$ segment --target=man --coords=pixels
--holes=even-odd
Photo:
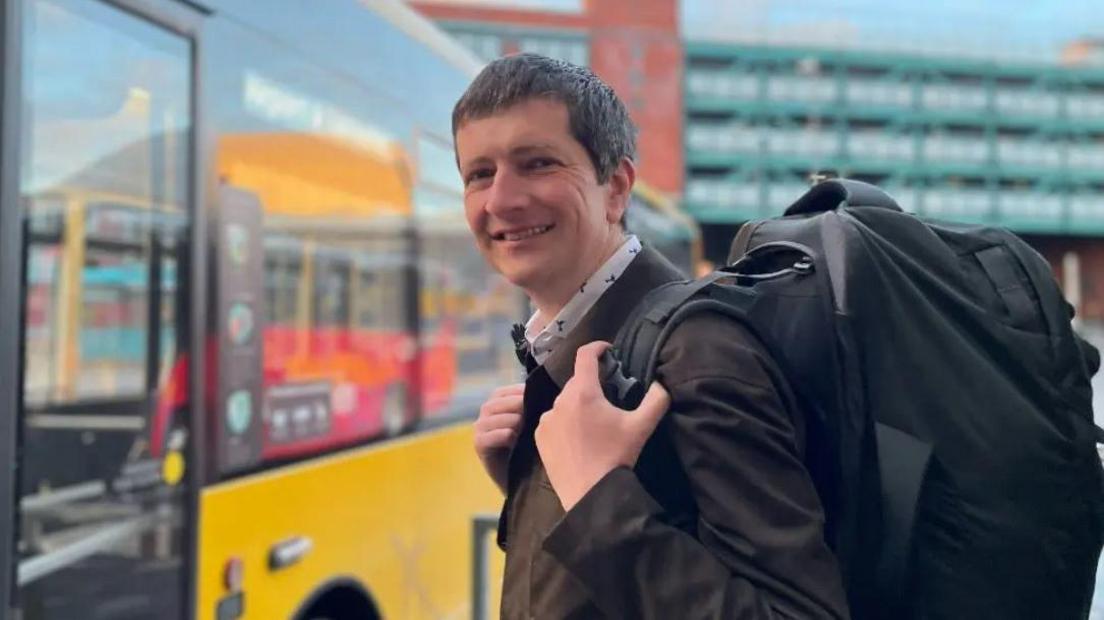
[[[506,498],[498,534],[506,556],[501,613],[503,618],[843,618],[848,614],[837,562],[824,542],[822,509],[803,463],[805,427],[791,391],[763,348],[743,327],[718,315],[690,320],[678,328],[662,350],[657,381],[636,411],[624,412],[604,400],[598,379],[598,357],[649,289],[682,276],[662,257],[625,234],[621,222],[634,180],[635,131],[623,105],[610,88],[586,69],[536,55],[524,54],[491,62],[475,80],[453,110],[456,156],[465,187],[465,214],[480,252],[495,269],[526,293],[537,310],[519,339],[529,373],[524,385],[501,387],[483,406],[476,424],[475,451]]]

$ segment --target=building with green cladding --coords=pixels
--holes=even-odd
[[[1019,64],[873,52],[721,43],[686,43],[684,139],[686,170],[683,206],[704,225],[707,255],[722,261],[735,229],[745,220],[777,215],[807,188],[810,174],[827,171],[879,184],[889,190],[905,209],[930,217],[1005,226],[1025,236],[1051,260],[1069,295],[1089,317],[1104,318],[1104,285],[1088,274],[1104,272],[1104,67]]]

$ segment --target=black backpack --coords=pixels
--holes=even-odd
[[[1095,443],[1090,379],[1099,367],[1099,354],[1071,331],[1072,309],[1064,300],[1046,261],[1024,242],[1004,229],[939,222],[904,213],[880,188],[838,178],[816,185],[779,217],[743,225],[733,243],[729,265],[702,279],[668,284],[652,291],[618,334],[612,351],[630,380],[619,379],[622,403],[631,406],[653,377],[658,351],[676,325],[697,312],[723,312],[744,323],[767,347],[798,395],[808,420],[807,464],[826,511],[826,535],[840,562],[854,618],[1087,618],[1092,597],[1097,561],[1104,539],[1104,479]]]

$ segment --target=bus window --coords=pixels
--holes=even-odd
[[[381,239],[369,248],[354,255],[356,273],[355,278],[355,287],[351,296],[357,328],[391,331],[401,331],[408,326],[408,314],[405,302],[397,303],[405,294],[409,276],[410,258],[402,253],[403,248],[398,239],[388,241]]]
[[[27,233],[25,242],[27,294],[22,334],[25,352],[21,428],[17,599],[24,618],[181,618],[183,601],[187,402],[172,411],[157,407],[188,378],[171,373],[179,339],[185,338],[184,289],[178,275],[187,231],[188,195],[187,160],[191,130],[190,42],[109,5],[95,0],[42,0],[26,4],[23,78],[28,122],[24,123],[21,195]]]
[[[294,323],[296,311],[295,307],[302,273],[301,249],[293,239],[274,239],[266,241],[265,254],[265,319],[267,323],[275,325]]]
[[[399,433],[415,422],[415,362],[418,355],[409,305],[411,239],[407,232],[411,196],[408,157],[400,142],[390,138],[386,130],[370,122],[361,103],[344,103],[334,96],[343,87],[328,82],[324,74],[307,64],[290,80],[281,65],[280,76],[269,74],[267,58],[225,79],[240,81],[245,118],[237,118],[224,129],[235,129],[240,122],[247,131],[220,133],[216,161],[218,177],[226,184],[255,196],[261,209],[264,250],[263,330],[261,403],[262,443],[258,460],[241,467],[220,469],[223,478],[322,454]],[[318,126],[284,113],[292,103],[319,116]]]
[[[146,388],[146,370],[148,362],[149,316],[151,304],[155,307],[157,290],[151,286],[150,264],[154,260],[150,246],[149,209],[103,207],[90,203],[86,211],[84,261],[79,288],[81,313],[78,329],[78,362],[75,386],[64,397],[81,400],[139,397]],[[111,222],[123,222],[126,228],[111,228]]]
[[[314,306],[312,315],[314,325],[319,328],[344,328],[349,326],[350,308],[351,269],[348,256],[339,251],[332,252],[320,252],[315,256],[314,288],[312,299]]]
[[[381,276],[371,269],[369,265],[358,265],[357,274],[358,281],[357,286],[357,293],[353,296],[354,308],[354,319],[358,327],[367,327],[380,323],[379,319],[381,304],[380,296],[385,287],[381,283]]]

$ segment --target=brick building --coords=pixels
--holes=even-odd
[[[581,0],[573,10],[532,10],[425,0],[410,3],[485,59],[521,51],[536,52],[589,66],[614,88],[627,105],[640,131],[638,165],[640,177],[662,192],[675,196],[682,193],[684,172],[682,140],[683,45],[678,28],[679,10],[677,0]]]
[[[1104,139],[1104,67],[1091,61],[1100,50],[1100,41],[1078,41],[1050,65],[864,51],[787,44],[763,45],[686,41],[681,37],[678,0],[547,0],[544,10],[508,8],[509,2],[443,0],[420,0],[410,3],[485,59],[520,51],[532,51],[590,66],[623,97],[640,129],[639,167],[642,179],[675,198],[701,225],[707,258],[722,261],[735,230],[747,219],[777,215],[806,188],[809,173],[827,169],[882,185],[894,194],[906,209],[937,218],[1002,225],[1022,235],[1050,261],[1068,296],[1082,317],[1104,322]]]

